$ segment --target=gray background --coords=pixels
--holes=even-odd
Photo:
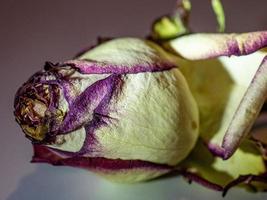
[[[43,164],[29,164],[32,152],[30,143],[24,137],[21,130],[14,121],[12,104],[16,89],[34,72],[42,68],[45,61],[49,60],[54,62],[68,59],[81,49],[95,43],[97,36],[117,37],[122,36],[135,36],[142,37],[148,34],[151,22],[157,17],[170,12],[174,6],[175,0],[75,0],[1,0],[0,9],[0,40],[1,82],[0,86],[1,96],[0,101],[1,109],[0,172],[0,199],[17,200],[45,199],[56,200],[70,200],[135,199],[185,200],[190,199],[221,199],[220,194],[196,185],[190,186],[183,179],[178,177],[146,183],[131,185],[119,185],[108,182],[86,171],[65,167],[54,167]],[[262,30],[267,28],[267,0],[224,0],[227,17],[227,32],[240,32]],[[192,26],[195,31],[214,31],[216,24],[208,0],[192,0],[193,6]],[[233,189],[225,199],[267,199],[267,193],[250,194],[242,190]]]

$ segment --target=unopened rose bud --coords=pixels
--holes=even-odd
[[[33,75],[17,92],[15,103],[15,113],[17,120],[27,136],[33,140],[34,152],[33,162],[45,162],[57,165],[65,165],[89,169],[114,180],[126,182],[132,182],[150,179],[171,171],[188,155],[194,146],[198,137],[198,110],[185,79],[177,67],[173,57],[168,54],[157,45],[145,40],[130,38],[125,38],[108,41],[86,52],[76,59],[57,64],[47,63],[44,70]]]
[[[266,52],[267,40],[267,31],[261,31],[237,34],[207,33],[190,33],[188,22],[191,7],[189,0],[178,1],[177,10],[173,15],[163,17],[153,24],[152,33],[149,37],[152,41],[130,38],[117,39],[106,42],[80,54],[78,58],[58,64],[46,63],[44,70],[35,74],[18,90],[15,100],[15,116],[27,137],[32,140],[34,148],[33,162],[44,162],[56,165],[64,165],[88,169],[113,180],[124,182],[132,182],[148,180],[174,170],[190,180],[216,190],[223,191],[224,196],[232,186],[240,185],[255,191],[266,191],[267,175],[267,146],[265,134],[266,118],[262,115],[256,120],[262,108],[267,97],[267,59]],[[223,32],[225,27],[225,18],[220,0],[212,0],[211,3],[217,18],[219,32]]]

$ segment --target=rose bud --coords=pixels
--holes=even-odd
[[[147,40],[128,38],[123,38],[105,42],[85,52],[76,59],[57,64],[47,63],[42,71],[36,73],[18,90],[15,100],[15,115],[27,138],[32,140],[34,151],[32,162],[43,162],[55,165],[63,165],[84,168],[116,181],[133,182],[147,180],[161,175],[171,171],[187,156],[195,145],[198,137],[198,129],[199,123],[197,106],[184,77],[176,66],[176,58],[167,53],[159,46]]]
[[[190,181],[194,181],[208,187],[226,193],[232,186],[241,185],[255,191],[266,190],[267,176],[267,143],[263,133],[267,129],[262,129],[262,115],[256,120],[267,97],[267,59],[266,54],[267,32],[263,31],[237,34],[207,33],[189,33],[188,20],[191,6],[189,0],[178,1],[177,12],[172,16],[165,16],[154,23],[150,40],[127,38],[111,40],[92,48],[73,60],[56,64],[46,63],[44,70],[35,74],[18,90],[15,100],[15,117],[28,138],[32,140],[34,151],[33,162],[44,162],[56,165],[63,165],[84,168],[116,181],[133,182],[151,179],[172,171],[178,172]],[[211,0],[217,18],[220,32],[224,30],[224,17],[222,5],[219,0]]]

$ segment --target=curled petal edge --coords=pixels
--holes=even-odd
[[[267,46],[267,31],[259,31],[257,32],[253,32],[237,34],[235,33],[229,34],[217,33],[219,34],[209,33],[198,33],[186,35],[169,41],[165,43],[165,47],[174,53],[179,55],[184,58],[190,60],[199,60],[206,59],[215,58],[219,56],[228,56],[237,55],[235,56],[247,55]]]
[[[227,159],[231,157],[242,141],[245,136],[247,136],[248,132],[251,128],[257,117],[267,97],[267,55],[263,60],[261,64],[251,82],[236,111],[226,132],[223,139],[221,146],[215,144],[209,143],[208,147],[213,154],[222,158]]]

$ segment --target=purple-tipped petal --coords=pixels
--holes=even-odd
[[[168,42],[167,45],[173,52],[181,56],[186,59],[191,60],[197,60],[213,58],[220,56],[228,56],[237,55],[235,56],[247,55],[259,50],[260,49],[267,46],[267,31],[260,31],[258,32],[254,32],[238,34],[224,34],[204,33],[200,33],[192,34],[177,38]]]
[[[256,73],[251,82],[239,105],[236,110],[234,115],[224,136],[223,141],[221,147],[217,147],[212,144],[209,144],[210,149],[214,154],[223,158],[224,159],[228,159],[233,154],[240,144],[242,140],[248,133],[256,119],[267,96],[267,57],[265,57]]]
[[[187,59],[177,58],[177,62],[190,87],[191,90],[198,104],[200,113],[200,135],[205,141],[211,151],[216,155],[224,159],[228,159],[233,154],[240,143],[249,131],[257,116],[262,106],[267,94],[267,84],[266,69],[267,64],[264,51],[260,51],[259,49],[266,46],[267,42],[267,32],[253,32],[255,33],[237,34],[194,34],[185,36],[169,42],[174,53],[181,55]],[[190,60],[200,60],[198,61],[188,61]],[[217,58],[215,59],[207,59],[209,58]]]

